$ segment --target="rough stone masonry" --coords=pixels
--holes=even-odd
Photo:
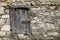
[[[31,22],[32,32],[33,36],[34,35],[39,39],[40,38],[44,40],[48,39],[57,40],[59,39],[60,35],[60,30],[59,32],[60,28],[60,8],[59,6],[57,10],[56,7],[57,6],[41,6],[37,8],[31,8],[32,13],[30,15]],[[10,25],[9,14],[9,10],[6,10],[7,13],[4,12],[5,7],[4,9],[4,7],[0,7],[0,36],[2,36],[9,35],[10,31]],[[7,40],[6,37],[5,40]],[[1,38],[0,40],[2,40]]]
[[[4,33],[11,31],[10,30],[10,24],[9,17],[9,13],[4,13],[4,9],[6,9],[4,7],[0,7],[0,37],[2,34],[2,36],[7,34]],[[7,32],[5,32],[5,31],[6,31]]]

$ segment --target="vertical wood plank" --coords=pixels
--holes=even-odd
[[[11,28],[13,33],[22,34],[30,34],[31,30],[30,32],[30,25],[28,13],[28,10],[24,9],[23,9],[15,8],[17,9],[13,8],[11,9],[10,10],[10,20]]]

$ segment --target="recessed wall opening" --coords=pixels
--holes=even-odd
[[[13,35],[18,34],[30,35],[32,33],[31,30],[29,17],[28,15],[30,10],[28,9],[30,8],[24,7],[15,7],[17,8],[12,7],[11,9],[10,7],[10,19],[11,31]]]

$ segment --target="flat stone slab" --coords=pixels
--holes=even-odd
[[[4,14],[4,7],[0,7],[0,14]],[[1,5],[1,4],[0,3],[0,5]],[[3,5],[3,4],[2,3],[2,5]]]
[[[6,32],[4,32],[0,31],[0,36],[5,36],[6,34]]]
[[[3,27],[2,25],[1,31],[10,31],[10,25],[4,25]]]
[[[2,18],[9,18],[9,15],[2,15]]]
[[[7,4],[8,3],[0,2],[0,6],[3,7],[1,6],[6,6]]]
[[[4,25],[6,20],[4,19],[0,19],[0,25]]]

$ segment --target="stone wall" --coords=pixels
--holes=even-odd
[[[32,31],[33,35],[37,37],[38,39],[47,40],[59,40],[60,34],[59,29],[60,31],[60,7],[52,6],[41,6],[37,8],[33,8],[30,10],[34,10],[31,12],[33,12],[31,16],[31,23]]]
[[[32,33],[36,39],[37,38],[39,40],[39,39],[46,40],[46,39],[49,40],[47,39],[55,40],[59,40],[60,38],[59,39],[60,35],[60,7],[54,6],[41,6],[37,8],[31,8],[31,12],[32,12],[30,15],[31,22],[32,32]],[[4,9],[4,7],[0,7],[0,36],[2,36],[9,35],[10,31],[10,25],[9,14],[9,10],[5,10],[7,13],[4,12],[5,7]]]

